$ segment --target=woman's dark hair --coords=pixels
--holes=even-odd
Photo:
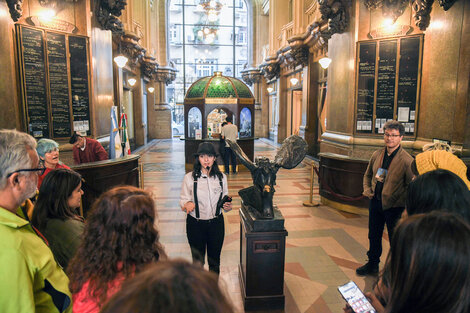
[[[201,175],[201,167],[202,167],[198,157],[195,158],[195,160],[192,175],[193,179],[196,179],[200,177]],[[216,176],[220,179],[222,179],[223,176],[222,173],[221,173],[217,163],[217,160],[215,159],[210,171],[209,174],[210,177]]]
[[[204,270],[200,267],[183,260],[158,262],[124,283],[120,291],[113,296],[103,308],[101,313],[182,313],[232,313],[234,310],[228,299],[218,286],[218,279],[215,274]]]
[[[145,265],[167,257],[159,240],[159,234],[154,225],[155,219],[155,208],[154,201],[148,192],[131,186],[120,186],[103,193],[95,202],[85,224],[83,240],[75,256],[71,261],[67,270],[70,280],[69,286],[72,293],[78,293],[86,282],[89,282],[89,296],[101,304],[105,302],[109,283],[122,276],[128,277],[141,270]]]
[[[394,232],[390,250],[385,267],[389,267],[390,275],[390,298],[386,307],[386,313],[429,313],[463,313],[470,312],[470,226],[457,215],[444,212],[435,211],[428,214],[420,214],[403,219],[397,226]]]
[[[430,212],[436,210],[451,212],[458,214],[463,217],[466,221],[470,223],[470,191],[462,179],[455,174],[449,171],[441,169],[437,169],[423,174],[419,176],[409,184],[407,192],[406,208],[408,215]]]
[[[48,173],[40,186],[38,198],[34,207],[32,219],[32,224],[42,232],[50,219],[56,219],[65,220],[71,218],[82,220],[81,218],[76,212],[75,208],[70,208],[68,205],[68,200],[74,190],[78,187],[81,182],[81,178],[80,174],[68,169],[61,168]]]

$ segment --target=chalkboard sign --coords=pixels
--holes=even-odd
[[[378,63],[377,86],[376,113],[376,120],[375,127],[377,132],[382,133],[383,129],[382,128],[386,121],[393,119],[395,94],[396,72],[397,48],[397,40],[391,40],[389,41],[385,41],[379,42],[379,58]]]
[[[87,131],[87,134],[90,134],[90,125],[89,98],[88,75],[88,62],[87,43],[87,39],[83,37],[73,36],[69,36],[70,69],[72,98],[72,106],[74,121],[74,130],[79,131]]]
[[[21,48],[22,55],[24,96],[26,107],[28,129],[29,133],[36,138],[49,137],[50,133],[48,118],[48,101],[46,86],[46,73],[44,48],[43,31],[29,28],[22,28],[21,34],[22,50]]]
[[[361,132],[368,133],[372,132],[373,110],[374,99],[375,77],[376,51],[376,42],[369,42],[361,45],[359,50],[358,73],[358,83],[357,106],[357,118],[356,131]]]
[[[420,42],[420,37],[413,37],[411,38],[406,38],[401,40],[399,68],[397,100],[397,119],[405,125],[405,133],[414,133],[416,114],[416,107],[418,87],[419,58]]]
[[[357,108],[356,133],[383,133],[383,126],[386,121],[393,119],[400,121],[405,126],[405,134],[411,135],[415,133],[415,126],[416,114],[419,91],[419,79],[422,43],[422,36],[415,36],[396,39],[387,39],[383,40],[359,42],[358,47],[357,82],[357,93],[356,102]],[[369,128],[369,121],[373,121],[374,128]]]
[[[51,104],[53,137],[71,137],[70,111],[69,84],[67,70],[66,37],[62,34],[47,33],[46,35],[49,78],[49,85]]]
[[[88,57],[88,38],[44,30],[18,24],[16,26],[19,56],[22,72],[21,80],[28,132],[36,138],[66,138],[70,136],[73,130],[85,131],[90,135],[90,113]]]

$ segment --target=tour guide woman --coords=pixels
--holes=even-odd
[[[229,201],[221,205],[223,197],[228,194],[227,179],[225,175],[220,172],[216,160],[217,155],[212,144],[207,142],[203,142],[199,146],[197,151],[193,171],[185,175],[183,182],[180,199],[180,205],[183,211],[187,212],[186,227],[187,236],[191,251],[193,262],[199,262],[204,264],[206,248],[207,250],[209,269],[219,275],[220,269],[220,259],[221,251],[224,239],[224,221],[221,210],[228,211],[232,209],[232,205]]]

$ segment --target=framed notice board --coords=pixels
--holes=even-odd
[[[415,134],[415,129],[419,96],[419,91],[422,53],[423,35],[406,37],[359,42],[357,51],[356,112],[356,133],[373,134],[383,134],[383,126],[386,121],[394,119],[400,121],[405,127],[405,134],[411,136]]]
[[[65,138],[70,137],[73,131],[85,131],[90,135],[89,74],[88,38],[16,24],[18,60],[20,71],[20,78],[25,124],[29,133],[36,138]]]

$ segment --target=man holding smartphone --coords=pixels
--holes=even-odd
[[[390,241],[393,234],[393,230],[405,207],[406,192],[407,188],[413,177],[410,165],[413,160],[412,156],[402,148],[400,144],[403,138],[404,132],[404,126],[397,121],[392,120],[385,123],[384,128],[384,137],[385,147],[378,150],[373,153],[363,179],[363,194],[370,199],[369,212],[369,232],[368,236],[369,240],[368,262],[364,265],[356,269],[356,274],[362,276],[378,273],[380,258],[382,251],[382,237],[384,228],[386,223]]]

